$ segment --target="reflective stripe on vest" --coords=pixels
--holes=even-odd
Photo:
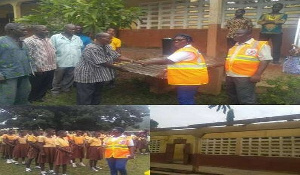
[[[234,57],[235,58],[231,58],[233,55],[237,47],[236,45],[230,49],[226,59],[225,68],[226,72],[230,72],[238,76],[249,76],[249,77],[255,74],[257,70],[260,63],[260,61],[258,58],[258,54],[261,49],[268,42],[264,41],[258,41],[254,40],[251,44],[246,44],[242,46],[240,47],[242,47]]]
[[[168,80],[168,84],[173,85],[196,85],[207,84],[208,82],[208,76],[207,67],[204,60],[203,56],[199,53],[197,49],[191,46],[192,47],[185,47],[178,50],[174,53],[183,51],[188,52],[192,52],[195,56],[193,60],[186,61],[182,61],[171,65],[168,65],[167,74]]]
[[[111,158],[109,157],[120,158],[127,158],[130,154],[130,152],[128,146],[128,139],[123,137],[119,138],[115,139],[117,140],[112,141],[112,138],[108,138],[107,142],[106,140],[105,154],[105,158]]]

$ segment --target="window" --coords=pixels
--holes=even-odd
[[[257,156],[278,157],[300,157],[300,137],[261,137],[257,138],[242,138],[241,147],[241,152],[240,154],[244,156]]]
[[[160,140],[151,140],[149,144],[150,153],[159,153],[160,151]]]
[[[209,7],[209,0],[167,0],[167,1],[144,3],[140,6],[144,14],[145,15],[141,16],[142,22],[138,21],[138,29],[199,29],[208,27]]]
[[[210,139],[202,139],[201,142],[201,152],[202,154],[215,155],[234,155],[236,151],[237,138],[212,138]]]

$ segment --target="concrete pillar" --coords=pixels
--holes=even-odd
[[[222,82],[224,75],[224,60],[226,60],[218,55],[219,47],[220,47],[218,43],[218,33],[221,29],[222,15],[222,8],[223,0],[210,0],[209,19],[209,23],[207,37],[207,52],[205,57],[207,64],[209,64],[212,66],[208,66],[209,79],[209,83],[206,85],[204,85],[199,88],[199,92],[212,94],[217,95],[221,92]]]
[[[207,40],[207,56],[210,57],[216,58],[217,57],[218,45],[218,32],[221,28],[222,12],[222,8],[223,0],[210,0],[209,19],[208,33]]]
[[[14,3],[9,3],[12,5],[14,14],[14,19],[20,18],[21,16],[21,6],[22,2],[12,2]]]

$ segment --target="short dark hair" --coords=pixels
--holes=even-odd
[[[4,29],[6,33],[10,33],[12,29],[13,30],[14,30],[20,27],[21,26],[25,26],[23,24],[19,23],[9,23],[5,25]]]
[[[178,37],[182,37],[186,39],[188,43],[189,42],[193,42],[193,40],[191,36],[187,34],[178,34],[174,36],[174,38]]]
[[[120,127],[115,127],[114,130],[116,130],[120,132],[121,133],[123,133],[125,131],[124,128]]]
[[[101,33],[97,33],[95,36],[96,40],[98,38],[101,38],[110,34],[106,33],[107,32],[99,32]]]
[[[43,27],[47,27],[44,25],[33,25],[32,28],[34,32],[35,30],[35,32],[42,28]]]
[[[245,9],[238,9],[235,11],[242,11],[245,15]]]
[[[274,4],[273,5],[273,6],[278,5],[280,5],[282,9],[284,6],[282,3],[276,3]]]

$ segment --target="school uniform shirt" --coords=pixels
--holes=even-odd
[[[69,147],[69,142],[66,138],[62,138],[58,137],[55,139],[55,145],[61,147]]]
[[[75,135],[70,139],[73,140],[75,144],[79,145],[83,145],[85,140],[85,137],[83,136],[77,136]]]
[[[32,135],[28,135],[27,140],[29,142],[35,143],[39,140],[38,139],[36,136]]]
[[[14,134],[12,135],[5,135],[4,134],[3,139],[8,139],[9,141],[13,141],[18,139],[18,136]]]
[[[56,143],[55,142],[56,138],[54,137],[49,137],[51,138],[44,136],[40,137],[39,136],[38,142],[43,143],[44,143],[43,147],[56,147]]]
[[[21,144],[26,144],[27,143],[27,139],[26,136],[21,137],[20,135],[17,139],[20,145]]]
[[[116,51],[116,49],[121,47],[121,40],[115,37],[112,37],[112,39],[110,45],[114,51],[115,49]]]
[[[91,146],[101,146],[102,145],[102,141],[98,138],[94,137],[91,137],[88,141],[88,142],[90,145]]]

